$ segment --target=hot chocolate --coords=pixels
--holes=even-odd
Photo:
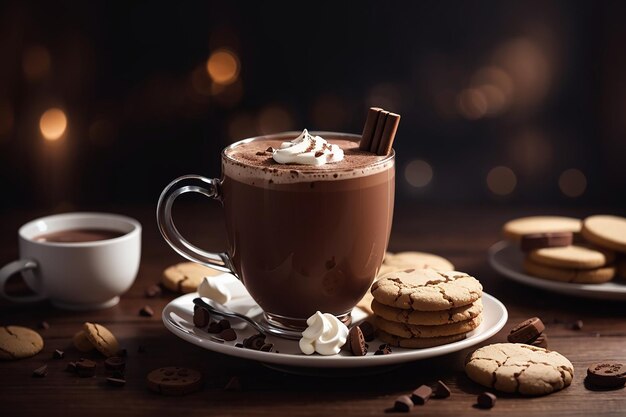
[[[306,327],[304,320],[318,310],[346,318],[353,307],[369,288],[381,264],[387,246],[392,222],[395,173],[393,156],[380,156],[358,149],[358,136],[335,134],[322,134],[330,145],[337,145],[343,152],[343,160],[320,165],[282,164],[275,162],[273,151],[283,143],[297,137],[297,132],[238,142],[224,150],[221,189],[229,240],[227,248],[235,270],[252,296],[264,310],[269,320],[283,326]]]
[[[105,229],[96,229],[88,228],[90,229],[83,228],[85,229],[67,229],[40,235],[34,238],[35,241],[42,242],[67,243],[74,243],[98,241],[111,239],[123,236],[126,233]]]

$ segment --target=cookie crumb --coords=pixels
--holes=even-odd
[[[488,392],[484,392],[480,394],[479,394],[477,398],[477,404],[479,408],[488,409],[494,408],[497,398],[493,393]]]

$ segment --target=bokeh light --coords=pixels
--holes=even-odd
[[[51,59],[49,51],[43,46],[36,45],[27,48],[24,52],[22,58],[22,67],[26,78],[32,81],[44,78],[49,72],[51,64]]]
[[[489,190],[494,194],[501,196],[509,195],[515,190],[517,183],[517,178],[513,170],[505,166],[498,166],[491,169],[488,174],[486,180]]]
[[[514,93],[514,85],[510,74],[500,67],[496,66],[485,66],[476,71],[472,77],[471,85],[475,87],[479,87],[483,85],[492,85],[498,88],[507,100],[511,100]]]
[[[409,162],[406,166],[404,172],[406,181],[412,186],[418,188],[427,186],[431,181],[433,177],[433,170],[430,164],[422,159],[416,159]]]
[[[191,73],[191,77],[190,79],[193,90],[196,93],[203,96],[211,96],[211,87],[213,83],[208,75],[207,71],[203,67],[198,67]]]
[[[65,114],[61,109],[55,108],[51,108],[43,113],[40,119],[39,125],[41,133],[46,140],[52,141],[57,140],[62,137],[66,130],[67,126],[67,118]]]
[[[0,100],[0,137],[9,134],[12,130],[14,123],[14,115],[13,108],[11,104],[8,100]]]
[[[587,181],[586,177],[583,172],[578,169],[573,168],[563,171],[561,174],[558,181],[560,190],[564,195],[568,197],[575,198],[581,196],[585,192],[587,185]]]
[[[281,132],[290,130],[294,128],[294,119],[287,109],[278,105],[274,105],[264,108],[259,114],[257,122],[259,132],[262,134],[268,134]]]
[[[469,88],[464,90],[459,94],[457,102],[459,113],[469,120],[474,120],[479,119],[485,116],[489,110],[487,98],[482,90],[475,88]]]
[[[222,85],[226,85],[231,84],[237,80],[240,69],[239,59],[233,51],[226,49],[219,49],[211,54],[206,64],[206,69],[208,74],[215,83]]]

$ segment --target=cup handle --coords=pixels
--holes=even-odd
[[[10,277],[19,272],[31,271],[38,267],[36,261],[29,259],[22,259],[11,262],[0,269],[0,298],[18,303],[31,302],[35,302],[43,300],[47,298],[45,295],[37,294],[26,296],[14,296],[8,295],[5,291],[5,285]]]
[[[192,192],[196,192],[206,196],[217,200],[221,200],[220,183],[219,179],[210,179],[197,175],[186,175],[176,179],[166,186],[160,196],[157,206],[157,221],[159,229],[163,237],[170,246],[179,254],[189,260],[200,263],[214,269],[224,272],[229,272],[236,275],[233,265],[230,258],[226,252],[216,253],[205,251],[195,246],[186,240],[178,231],[174,224],[171,212],[174,201],[177,197],[185,193]]]

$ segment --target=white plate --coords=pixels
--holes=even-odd
[[[198,293],[190,293],[172,300],[163,310],[162,319],[167,329],[184,340],[206,349],[228,355],[280,366],[314,368],[356,368],[391,365],[439,356],[464,349],[484,341],[498,332],[506,323],[508,316],[506,308],[499,300],[483,292],[483,320],[480,326],[468,334],[464,340],[437,347],[422,349],[413,349],[393,348],[393,354],[375,356],[373,353],[382,342],[377,340],[369,342],[370,351],[366,356],[360,357],[352,356],[345,352],[333,356],[307,355],[300,353],[297,341],[268,336],[267,341],[274,344],[274,350],[279,352],[265,352],[235,347],[234,344],[257,332],[244,324],[235,324],[237,319],[229,319],[237,331],[238,341],[219,343],[211,340],[211,335],[193,326],[193,299],[198,297]],[[226,304],[230,309],[247,310],[253,302],[250,298],[246,300],[232,300]],[[352,314],[353,322],[357,323],[367,316],[362,310],[355,308]],[[259,310],[252,309],[253,314]],[[243,307],[246,302],[250,304]]]
[[[599,284],[584,284],[552,281],[532,276],[523,272],[523,252],[516,246],[506,241],[500,241],[492,246],[489,250],[488,255],[488,259],[491,266],[498,272],[504,276],[518,282],[532,286],[555,292],[588,298],[618,300],[626,300],[626,284],[615,281]]]

